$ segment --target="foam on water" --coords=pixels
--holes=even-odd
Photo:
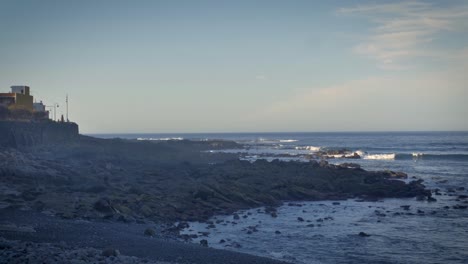
[[[291,139],[280,139],[279,142],[284,143],[289,143],[296,142],[299,140]]]
[[[372,154],[364,155],[363,159],[383,160],[394,160],[395,158],[395,153],[392,153],[388,154]]]
[[[321,150],[321,147],[313,146],[296,146],[295,149],[298,150],[308,150],[312,152],[317,152]]]
[[[179,140],[184,140],[184,138],[180,137],[175,137],[159,138],[144,138],[140,137],[136,139],[139,141],[162,141]]]

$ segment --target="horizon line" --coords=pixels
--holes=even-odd
[[[186,135],[193,134],[288,134],[286,133],[293,134],[318,133],[414,133],[453,132],[457,133],[464,132],[468,133],[468,130],[369,130],[367,131],[363,130],[361,131],[297,131],[289,132],[285,131],[273,132],[228,132],[122,132],[124,133],[114,132],[84,133],[80,133],[83,135],[129,135],[138,134],[142,135],[147,134],[188,134]]]

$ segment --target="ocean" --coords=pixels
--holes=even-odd
[[[409,180],[422,179],[427,188],[440,190],[435,197],[438,202],[431,203],[414,199],[386,199],[374,202],[354,200],[286,203],[278,209],[278,218],[273,218],[260,208],[239,212],[240,218],[235,220],[233,216],[215,216],[212,220],[217,223],[214,228],[206,223],[192,223],[183,233],[200,236],[194,242],[205,238],[211,247],[232,250],[284,260],[295,263],[468,263],[468,198],[468,132],[351,132],[347,133],[218,133],[196,134],[102,134],[90,136],[105,138],[122,138],[140,140],[179,140],[183,139],[198,140],[219,139],[232,140],[245,145],[244,149],[222,150],[239,154],[239,158],[253,161],[257,159],[274,159],[308,161],[319,151],[345,149],[349,155],[358,154],[361,159],[346,159],[340,154],[327,160],[335,165],[346,162],[359,163],[365,170],[383,170],[402,171],[409,175]],[[369,237],[358,236],[360,232],[368,233]],[[305,221],[297,221],[299,217]]]

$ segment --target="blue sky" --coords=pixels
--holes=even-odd
[[[65,93],[70,95],[70,119],[79,123],[83,133],[165,132],[339,131],[436,130],[468,130],[467,82],[468,62],[468,4],[464,1],[431,2],[427,1],[196,1],[46,1],[0,0],[0,90],[8,90],[10,85],[25,84],[30,86],[35,96],[50,105],[56,102],[64,107]]]

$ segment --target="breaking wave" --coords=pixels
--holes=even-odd
[[[137,138],[138,141],[161,141],[178,140],[184,140],[184,138],[180,137],[172,137],[168,138]]]
[[[280,139],[279,142],[282,143],[287,143],[296,142],[299,140],[291,139]]]
[[[388,154],[371,154],[365,155],[362,157],[363,159],[376,160],[394,160],[396,156],[396,154],[395,153],[392,153]]]
[[[321,150],[321,147],[311,146],[298,146],[294,148],[297,150],[307,150],[315,152],[317,152]]]

